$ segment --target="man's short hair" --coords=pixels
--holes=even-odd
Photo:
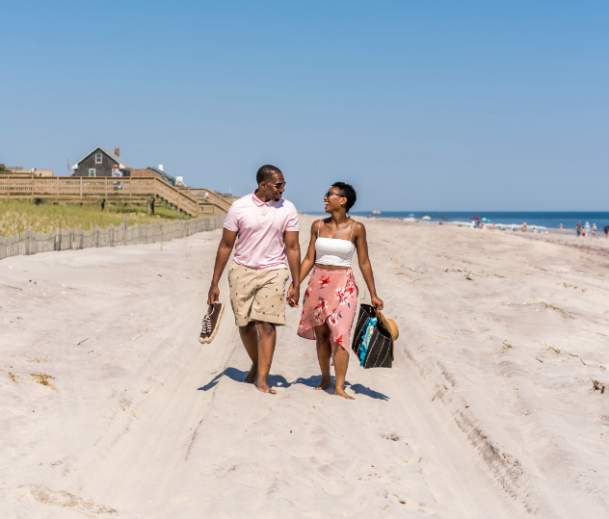
[[[354,188],[349,184],[340,181],[332,184],[332,186],[340,190],[341,196],[347,197],[347,202],[345,206],[347,213],[355,203],[357,198],[356,192]]]
[[[265,164],[258,169],[256,176],[256,180],[258,184],[269,181],[274,174],[282,174],[281,170],[277,167],[269,164]]]

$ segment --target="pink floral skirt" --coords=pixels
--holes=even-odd
[[[337,345],[349,350],[349,340],[357,306],[358,289],[351,269],[329,269],[316,265],[313,269],[306,289],[304,294],[302,314],[297,333],[304,338],[316,340],[315,327],[321,325],[326,321],[331,333],[331,342],[333,351]]]

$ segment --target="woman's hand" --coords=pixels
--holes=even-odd
[[[298,305],[300,294],[300,286],[292,283],[288,289],[287,294],[287,301],[290,306],[293,307],[299,306]]]
[[[383,310],[384,304],[383,300],[381,299],[377,296],[371,296],[371,303],[374,308],[378,310]]]

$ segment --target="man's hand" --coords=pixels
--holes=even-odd
[[[218,285],[216,285],[212,283],[210,286],[208,294],[207,305],[211,305],[214,303],[219,301],[220,291]]]
[[[293,282],[288,289],[287,294],[287,300],[288,304],[292,307],[294,307],[298,306],[299,299],[300,293],[300,286],[298,285],[295,286]]]

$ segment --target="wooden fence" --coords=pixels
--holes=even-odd
[[[192,198],[203,204],[210,204],[227,213],[232,203],[226,199],[210,190],[203,188],[190,188],[178,188],[180,191],[185,192]]]
[[[36,254],[43,252],[137,244],[161,242],[188,236],[198,232],[213,230],[222,226],[223,217],[219,216],[202,216],[191,220],[181,220],[147,224],[141,224],[129,226],[125,223],[120,225],[88,230],[57,230],[53,233],[36,233],[28,231],[21,235],[10,237],[0,237],[0,260],[11,256]]]
[[[213,213],[213,206],[218,207],[222,212],[226,212],[230,204],[225,200],[215,194],[206,201],[208,208],[186,190],[179,189],[156,177],[32,177],[20,177],[1,175],[0,180],[0,198],[38,198],[86,201],[88,199],[98,199],[105,198],[109,200],[115,199],[126,200],[152,196],[158,197],[187,214],[194,217],[207,213]]]

